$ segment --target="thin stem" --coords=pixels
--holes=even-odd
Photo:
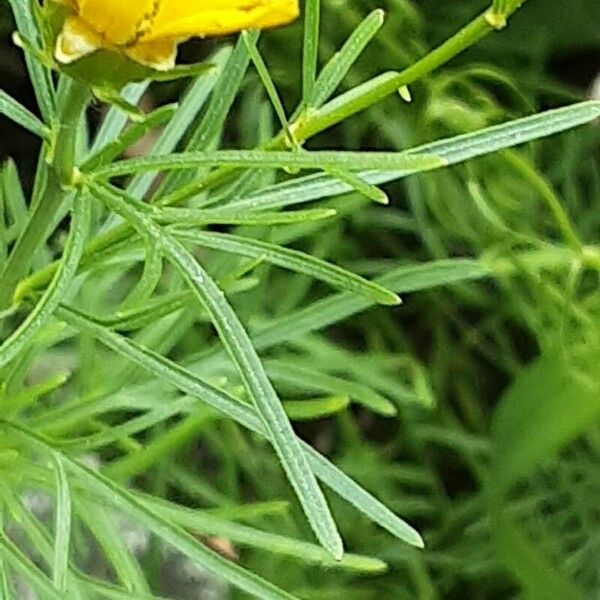
[[[379,82],[370,81],[342,95],[325,105],[319,110],[308,113],[303,113],[292,127],[296,139],[303,141],[338,123],[395,93],[401,88],[421,79],[475,44],[499,27],[497,22],[490,18],[491,9],[480,15],[440,46],[406,69],[391,77],[381,77]],[[503,17],[505,22],[526,0],[513,0],[506,7]]]
[[[59,119],[54,148],[54,161],[49,171],[44,195],[40,202],[34,207],[26,227],[16,242],[0,275],[0,311],[11,305],[14,291],[20,279],[27,275],[31,266],[31,261],[37,249],[46,241],[50,227],[59,209],[69,193],[65,189],[71,182],[75,164],[75,154],[77,133],[82,115],[89,102],[90,94],[86,88],[73,80],[67,80],[61,98],[58,119]]]
[[[570,246],[573,250],[581,252],[583,248],[583,244],[559,198],[546,180],[538,174],[532,166],[516,152],[510,151],[505,152],[505,160],[522,176],[527,179],[530,184],[540,195],[546,204],[566,244]]]

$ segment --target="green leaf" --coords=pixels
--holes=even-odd
[[[71,308],[62,305],[59,310],[59,316],[75,328],[92,335],[103,344],[184,392],[198,398],[243,426],[266,437],[268,433],[264,425],[252,409],[213,385],[202,380],[182,367],[150,350],[99,325],[90,318]],[[317,452],[307,444],[301,441],[301,446],[309,461],[312,469],[323,482],[363,513],[394,535],[410,544],[422,547],[424,542],[416,531]]]
[[[514,483],[551,458],[564,446],[596,422],[600,416],[600,380],[597,369],[600,359],[600,352],[591,345],[586,351],[585,361],[582,365],[581,361],[557,352],[544,355],[520,373],[504,396],[495,413],[492,426],[492,438],[494,453],[494,482],[500,491],[506,490]]]
[[[356,28],[340,50],[329,61],[322,70],[316,82],[312,96],[308,104],[315,107],[319,107],[327,101],[343,80],[349,70],[375,35],[380,29],[384,21],[384,10],[378,9],[370,13]]]
[[[100,152],[106,145],[114,142],[119,136],[128,121],[127,115],[114,106],[109,109],[101,123],[99,128],[95,136],[91,147],[89,151],[89,156]],[[143,82],[126,85],[121,91],[121,95],[124,101],[135,106],[138,103],[147,89],[149,82]]]
[[[354,400],[377,414],[389,417],[397,414],[397,409],[390,401],[367,386],[356,382],[320,373],[302,363],[290,359],[286,360],[271,360],[266,363],[268,373],[275,381],[294,385],[305,390],[347,394]]]
[[[55,588],[50,580],[4,533],[0,533],[0,554],[4,560],[23,576],[25,580],[41,593],[44,599],[53,600],[64,600],[64,596]]]
[[[78,497],[75,506],[77,515],[88,528],[96,541],[102,549],[105,557],[112,566],[117,577],[127,590],[131,590],[133,596],[147,597],[151,595],[145,576],[136,558],[127,547],[125,541],[121,535],[115,535],[114,520],[116,516],[103,507],[98,506],[84,495],[83,499]],[[77,496],[82,496],[80,491]]]
[[[25,53],[25,59],[31,80],[41,113],[46,123],[52,123],[55,115],[56,109],[55,89],[50,71],[43,66],[36,58],[28,53]],[[24,38],[34,42],[36,50],[41,50],[41,41],[38,34],[37,26],[31,11],[31,3],[21,0],[9,0],[19,32]]]
[[[67,594],[67,587],[69,571],[69,562],[71,535],[71,496],[68,479],[66,473],[60,460],[55,454],[51,454],[56,477],[56,510],[54,534],[55,538],[53,572],[53,583],[57,590],[63,594]]]
[[[258,259],[277,265],[283,268],[302,273],[330,284],[330,285],[362,295],[384,305],[400,305],[400,298],[380,285],[371,282],[342,268],[302,252],[259,240],[228,234],[200,231],[184,231],[174,228],[173,232],[176,237],[187,242],[221,251]]]
[[[201,167],[220,166],[251,168],[295,170],[304,169],[320,170],[331,169],[355,170],[364,169],[401,171],[405,175],[434,169],[447,165],[445,158],[423,152],[362,152],[340,151],[289,151],[235,150],[219,150],[211,152],[193,152],[175,153],[165,156],[135,158],[123,160],[101,168],[94,172],[94,179],[108,179],[133,173],[194,169]]]
[[[77,482],[81,486],[98,498],[108,502],[137,520],[145,527],[194,561],[203,566],[245,592],[262,599],[275,600],[291,600],[295,597],[287,593],[217,554],[179,527],[150,509],[139,499],[128,491],[104,476],[80,464],[63,454],[56,451],[41,437],[21,426],[2,420],[2,425],[8,430],[18,434],[33,449],[40,450],[45,453],[56,452],[65,468]],[[50,586],[52,593],[44,597],[59,599],[63,597]],[[1,535],[0,546],[5,550],[9,542]],[[31,568],[29,573],[32,577],[37,574]],[[22,563],[14,559],[15,566]],[[40,575],[33,580],[39,583]],[[6,557],[11,560],[12,554]]]
[[[166,421],[172,417],[190,410],[195,402],[186,397],[148,411],[142,415],[125,421],[117,425],[84,437],[58,440],[54,444],[62,448],[67,449],[71,452],[76,451],[90,451],[110,445],[123,438],[134,435]]]
[[[199,225],[246,225],[253,226],[276,225],[284,225],[317,221],[335,216],[337,214],[335,209],[323,208],[283,212],[268,212],[252,213],[230,210],[226,208],[207,209],[163,208],[155,212],[156,219],[161,223],[172,224],[187,228],[195,228]]]
[[[492,513],[492,531],[497,549],[504,562],[523,584],[530,597],[542,600],[552,600],[559,598],[566,600],[584,600],[584,596],[579,592],[573,584],[569,581],[533,547],[519,526],[507,513],[506,507],[496,506]]]
[[[216,78],[211,83],[211,99],[198,125],[191,131],[186,148],[190,150],[205,150],[212,147],[222,133],[227,117],[241,86],[249,64],[250,58],[244,41],[240,38],[236,44],[234,49],[222,57],[226,61],[223,67],[218,73],[214,72],[206,77]],[[171,173],[166,176],[157,193],[161,195],[169,192],[187,181],[186,175],[178,173]],[[258,33],[252,31],[251,36],[253,40],[258,40]]]
[[[0,90],[0,114],[4,115],[19,125],[43,139],[47,139],[49,135],[49,131],[39,119],[28,110],[2,90]]]
[[[92,170],[109,163],[121,155],[126,150],[135,144],[143,137],[156,128],[161,126],[172,118],[177,111],[177,105],[170,104],[157,109],[134,124],[110,142],[103,144],[102,148],[96,152],[92,153],[81,165],[81,170]]]
[[[145,245],[146,251],[142,275],[135,286],[129,293],[122,303],[119,312],[127,311],[144,304],[152,295],[158,286],[163,272],[163,258],[161,248],[150,239]]]
[[[360,176],[350,171],[342,170],[336,168],[332,169],[330,168],[325,171],[343,183],[348,185],[355,191],[376,203],[385,205],[389,204],[389,199],[386,193],[381,190],[376,186],[371,184]]]
[[[319,42],[320,16],[321,0],[309,0],[305,3],[304,20],[304,29],[302,72],[302,94],[303,102],[308,105],[313,96],[317,69]]]
[[[271,78],[269,70],[256,46],[257,39],[245,31],[241,35],[251,59],[267,92],[268,96],[281,124],[285,131],[288,145],[297,149],[299,148],[290,130],[289,123],[286,114],[285,109],[277,91],[275,84]]]
[[[5,208],[7,215],[11,221],[11,229],[5,232],[6,239],[12,241],[18,237],[22,231],[27,221],[28,215],[28,210],[23,189],[17,168],[15,162],[9,158],[4,165],[2,171],[2,184]]]
[[[213,68],[193,82],[184,95],[174,116],[162,132],[149,153],[156,156],[169,154],[175,149],[197,116],[203,108],[215,86],[222,76],[224,67],[231,54],[231,49],[227,46],[218,50],[209,60]],[[155,177],[151,174],[137,173],[128,186],[127,193],[137,198],[142,198],[150,189]]]
[[[465,161],[480,156],[516,146],[538,139],[550,136],[590,122],[600,117],[600,101],[587,101],[539,113],[526,117],[483,129],[478,131],[423,145],[409,152],[418,154],[422,153],[436,155],[443,159],[450,165]]]
[[[41,298],[24,321],[0,346],[0,368],[4,366],[17,357],[22,350],[26,347],[40,329],[52,316],[63,296],[75,277],[87,238],[90,225],[91,197],[86,193],[79,193],[75,199],[70,234],[59,266],[53,279]],[[18,288],[16,294],[18,300],[28,293],[24,288]]]
[[[416,155],[435,156],[442,160],[444,165],[451,165],[558,133],[594,120],[600,116],[600,102],[593,101],[580,103],[540,113],[474,132],[433,142],[410,149],[395,156]],[[272,210],[286,206],[331,197],[352,191],[352,186],[337,181],[328,175],[319,174],[284,182],[229,203],[228,208],[243,210]],[[364,169],[373,169],[356,173],[367,182],[377,185],[403,178],[408,174],[405,170],[388,170],[383,161],[372,167],[362,164]],[[377,157],[385,153],[362,153],[371,156],[370,160],[377,162]],[[356,159],[361,153],[355,153]]]
[[[380,560],[364,556],[347,554],[339,561],[334,559],[323,549],[316,545],[232,522],[203,511],[192,510],[148,495],[141,495],[140,499],[154,512],[161,515],[166,519],[188,530],[207,535],[213,535],[227,539],[236,544],[258,548],[279,555],[332,568],[371,573],[380,572],[386,570],[386,564]]]
[[[304,509],[306,515],[317,537],[334,557],[341,559],[343,552],[342,542],[324,497],[304,456],[299,447],[299,443],[278,397],[242,324],[216,284],[182,244],[153,222],[140,210],[136,210],[131,202],[125,201],[108,189],[94,186],[93,191],[116,212],[131,223],[144,235],[151,237],[156,244],[162,247],[166,257],[180,273],[202,307],[208,312],[224,346],[235,364],[250,396],[270,435],[271,440],[286,473]]]
[[[287,400],[283,402],[284,408],[289,417],[294,421],[309,421],[329,417],[334,415],[347,409],[350,404],[350,398],[347,396],[330,396],[323,398],[315,399],[293,400]]]
[[[364,310],[373,304],[368,300],[345,293],[341,293],[324,298],[281,317],[257,331],[253,338],[255,346],[262,350],[282,342],[299,338],[307,333],[321,329],[345,319]],[[483,261],[464,259],[436,261],[419,265],[400,266],[376,281],[398,294],[403,294],[454,283],[475,280],[491,276],[491,271]]]

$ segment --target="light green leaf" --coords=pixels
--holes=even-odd
[[[551,458],[567,443],[598,421],[600,414],[600,379],[597,368],[600,363],[600,351],[591,346],[587,349],[584,363],[557,352],[543,356],[519,374],[503,398],[495,413],[492,426],[492,437],[494,456],[494,482],[500,491],[506,490],[514,483]]]
[[[162,516],[152,511],[140,500],[128,491],[104,476],[82,465],[63,454],[56,452],[65,468],[78,483],[90,493],[108,502],[124,513],[136,519],[145,527],[194,561],[218,575],[245,592],[262,599],[275,600],[293,600],[294,596],[289,594],[242,568],[211,550],[188,533]],[[42,438],[22,426],[3,421],[2,426],[19,435],[33,449],[41,450],[46,453],[56,451]],[[27,572],[39,585],[46,579],[34,572],[33,565]],[[24,561],[12,558],[18,552],[14,551],[6,556],[16,566],[21,566]],[[10,542],[0,535],[0,548],[7,549]],[[55,593],[51,586],[52,593],[44,597],[60,599],[62,595]]]
[[[182,240],[224,252],[232,253],[250,258],[256,258],[290,270],[305,274],[328,283],[333,286],[365,296],[379,303],[387,305],[396,305],[400,303],[398,296],[379,285],[369,281],[342,268],[305,253],[259,240],[228,234],[212,232],[172,229],[176,237]]]
[[[68,479],[60,459],[53,453],[51,455],[55,472],[56,486],[56,498],[55,523],[54,534],[55,538],[53,572],[53,581],[54,585],[59,592],[63,594],[67,594],[67,588],[69,572],[69,562],[71,539],[72,505]]]
[[[325,499],[304,456],[299,447],[299,442],[287,417],[243,326],[221,291],[201,266],[182,244],[148,218],[141,209],[135,209],[133,203],[123,200],[109,189],[94,186],[93,191],[114,210],[131,223],[144,235],[151,237],[156,244],[162,247],[166,257],[180,273],[200,304],[208,313],[225,347],[237,368],[249,394],[270,435],[271,440],[286,473],[303,507],[307,517],[317,537],[333,556],[341,560],[343,553],[342,542]]]
[[[40,120],[27,109],[2,90],[0,90],[0,114],[4,115],[19,125],[43,139],[46,139],[49,135],[49,131]]]
[[[79,330],[94,335],[100,342],[183,392],[196,397],[245,427],[266,437],[268,433],[264,425],[252,409],[213,385],[204,381],[175,363],[95,323],[92,319],[69,307],[63,306],[59,309],[59,316]],[[307,444],[302,441],[301,446],[309,461],[312,469],[323,482],[363,513],[394,535],[410,544],[422,547],[423,541],[417,532],[380,502]]]
[[[41,298],[22,324],[0,345],[0,367],[4,366],[19,355],[21,351],[25,348],[44,324],[51,318],[66,290],[75,277],[82,256],[90,225],[91,197],[86,193],[79,193],[75,199],[70,234],[61,261],[53,279]],[[16,293],[18,300],[28,292],[21,288]]]

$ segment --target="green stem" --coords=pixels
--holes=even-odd
[[[316,111],[304,113],[292,127],[295,138],[301,142],[361,111],[395,93],[401,88],[421,79],[481,40],[489,34],[505,24],[507,18],[511,16],[526,0],[512,0],[506,7],[501,19],[490,9],[481,14],[448,40],[411,66],[393,76],[381,77],[377,80],[372,80],[340,96]]]
[[[26,227],[16,242],[0,275],[0,310],[7,308],[12,303],[14,291],[19,281],[29,272],[35,251],[46,241],[50,227],[57,213],[68,194],[64,187],[71,185],[75,163],[76,141],[81,118],[90,98],[88,89],[73,80],[68,80],[61,96],[58,117],[58,125],[53,154],[55,158],[51,168],[49,169],[45,192],[41,201],[34,207]]]

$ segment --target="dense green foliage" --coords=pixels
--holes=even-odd
[[[584,101],[600,51],[599,4],[593,0],[530,1],[518,11],[520,2],[382,0],[385,18],[372,2],[306,2],[303,22],[282,30],[200,45],[212,69],[184,82],[130,85],[122,102],[103,111],[85,87],[46,71],[48,54],[26,2],[11,0],[1,6],[5,39],[9,37],[10,4],[22,38],[39,50],[26,56],[33,89],[30,110],[0,90],[0,113],[43,141],[39,162],[5,161],[0,181],[0,519],[0,597],[11,599],[28,585],[42,598],[246,597],[368,600],[378,598],[593,598],[600,586],[600,429],[600,210],[600,102]],[[132,108],[144,96],[144,115]],[[197,61],[198,45],[185,49]]]

